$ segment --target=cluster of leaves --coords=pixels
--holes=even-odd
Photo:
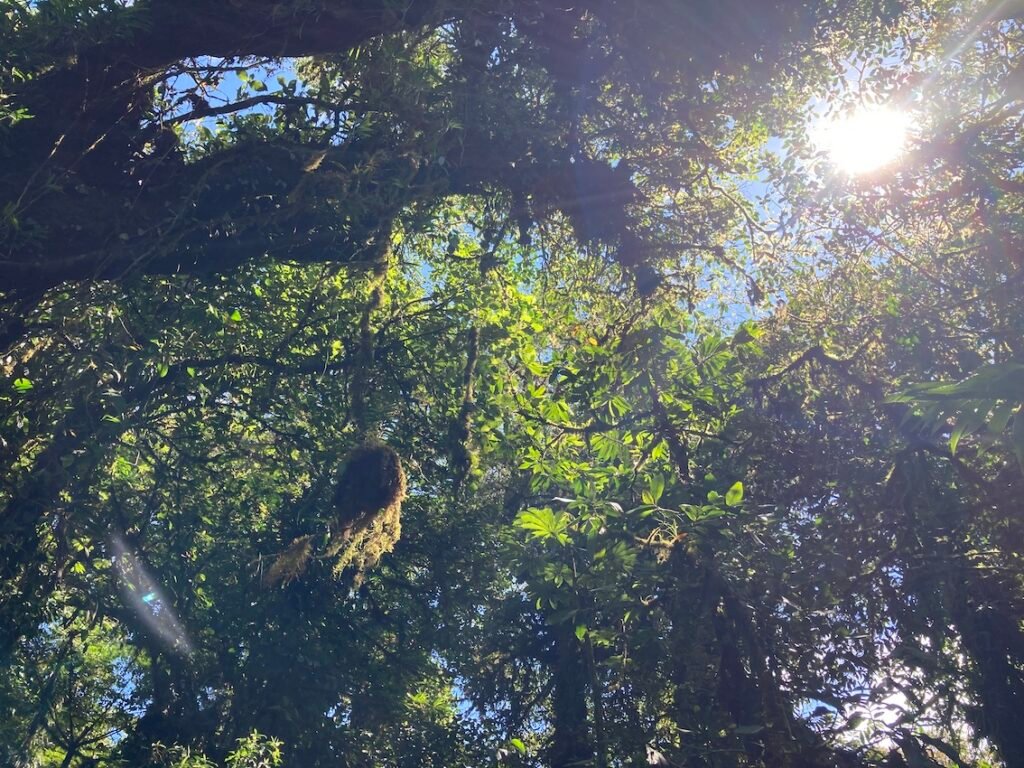
[[[999,438],[1010,427],[1012,446],[1019,462],[1024,468],[1024,405],[1021,395],[1024,390],[1024,364],[1014,363],[985,365],[961,382],[951,383],[942,382],[918,384],[891,398],[890,403],[917,403],[928,407],[920,416],[936,433],[951,421],[955,424],[949,439],[950,452],[955,453],[962,437],[984,430],[990,437]]]

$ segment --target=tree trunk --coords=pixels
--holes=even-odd
[[[949,586],[952,601],[951,612],[965,650],[973,663],[975,669],[973,689],[981,704],[973,719],[978,730],[992,741],[1008,766],[1024,766],[1024,634],[1016,617],[1021,614],[1011,607],[1011,601],[1004,586],[973,568],[954,569],[954,577]]]
[[[554,732],[549,754],[550,768],[576,768],[592,764],[594,752],[589,730],[587,711],[587,701],[588,678],[582,649],[571,622],[564,622],[554,626],[554,669],[555,683],[552,698],[552,716]]]

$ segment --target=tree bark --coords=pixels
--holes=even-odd
[[[553,628],[554,646],[554,668],[555,681],[552,699],[553,736],[548,758],[552,768],[577,768],[590,764],[594,757],[594,750],[590,735],[587,712],[588,677],[580,643],[576,637],[571,622],[561,622]]]

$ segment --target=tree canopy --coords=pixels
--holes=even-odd
[[[984,0],[215,0],[6,0],[0,8],[0,764],[29,768],[412,766],[766,768],[1009,768],[1024,765],[1024,113],[1024,5]]]

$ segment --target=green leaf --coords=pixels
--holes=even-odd
[[[993,435],[999,435],[1005,430],[1015,410],[1016,404],[1012,402],[1003,402],[994,406],[991,410],[990,417],[986,426],[987,431]]]
[[[955,427],[951,434],[949,444],[951,453],[955,454],[959,443],[962,437],[975,432],[984,425],[986,417],[990,409],[990,404],[974,401],[965,404],[965,408],[960,414]]]
[[[734,335],[731,341],[732,345],[741,345],[748,344],[760,338],[764,334],[764,330],[752,321],[747,321],[742,323]]]
[[[949,446],[951,454],[955,455],[956,453],[959,442],[967,430],[967,422],[962,422],[953,429],[949,442]]]
[[[235,321],[233,322],[238,322],[242,321],[242,316],[239,309],[235,309],[230,315],[230,320]]]
[[[729,506],[737,506],[742,502],[744,491],[743,483],[740,481],[736,481],[727,492],[725,498],[726,504]]]
[[[575,627],[575,636],[579,641],[583,641],[586,635],[588,630],[586,625],[580,624]]]
[[[525,744],[522,740],[517,738],[514,738],[509,741],[510,744],[519,754],[524,755],[526,754],[526,748]]]
[[[519,515],[516,520],[516,525],[520,528],[529,532],[532,537],[542,540],[555,537],[561,545],[568,542],[568,537],[565,533],[568,523],[568,519],[564,513],[555,513],[549,508],[527,510]]]
[[[649,496],[650,501],[644,499],[646,503],[657,504],[661,498],[663,494],[665,486],[665,478],[660,474],[655,474],[650,477],[648,481]]]
[[[608,410],[613,417],[622,417],[630,411],[630,404],[622,397],[617,395],[608,400]]]
[[[34,388],[34,384],[30,379],[22,377],[14,379],[13,386],[14,390],[18,392],[26,392]]]

